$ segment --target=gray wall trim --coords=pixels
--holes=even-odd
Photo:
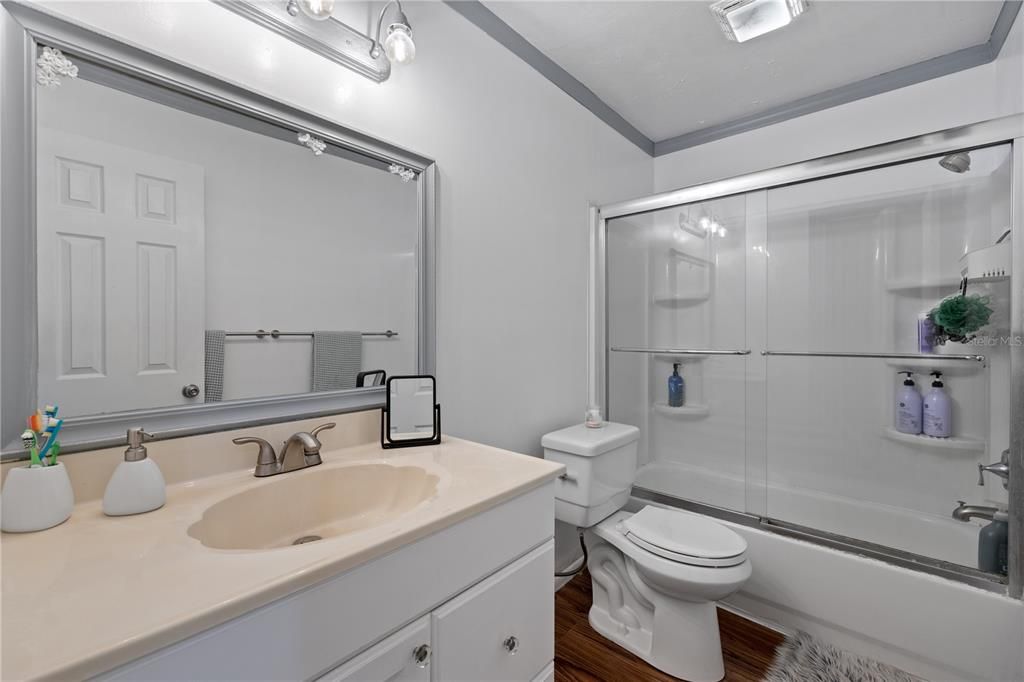
[[[654,154],[654,142],[637,129],[583,84],[548,57],[477,0],[445,0],[446,4],[508,49],[575,100],[650,156]]]
[[[999,54],[1013,25],[1015,20],[1024,4],[1024,0],[1005,0],[989,38],[988,44],[992,51],[992,58],[995,59]]]
[[[61,455],[123,445],[127,426],[143,426],[159,440],[230,430],[247,426],[255,426],[365,410],[383,408],[385,404],[385,387],[280,396],[165,408],[159,408],[73,418],[66,419],[61,432]],[[18,438],[5,446],[0,457],[2,461],[26,459],[26,454]]]
[[[985,43],[937,57],[768,109],[758,113],[721,124],[701,129],[655,143],[654,157],[660,156],[781,122],[908,86],[991,62],[993,58],[989,44]]]
[[[603,121],[653,157],[664,155],[777,123],[985,64],[994,60],[1000,52],[1024,0],[1005,0],[988,39],[985,43],[966,48],[791,102],[748,116],[659,141],[652,141],[615,111],[583,84],[558,65],[477,0],[445,0],[446,4],[515,54]]]

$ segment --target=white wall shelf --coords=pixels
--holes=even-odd
[[[679,295],[660,293],[656,293],[652,298],[654,303],[662,305],[676,306],[693,305],[704,302],[710,299],[710,293],[687,295]]]
[[[892,441],[904,443],[928,449],[969,451],[976,452],[984,451],[986,447],[986,441],[981,439],[968,437],[956,437],[940,438],[919,434],[915,435],[903,433],[890,426],[884,429],[884,436]]]
[[[961,283],[960,277],[956,276],[934,278],[918,277],[886,279],[885,284],[886,291],[894,293],[914,294],[918,292],[946,289],[956,289]]]
[[[658,353],[653,356],[660,360],[681,363],[686,363],[701,362],[706,360],[711,356],[698,354],[693,354],[679,355],[668,353]]]
[[[707,417],[710,413],[710,409],[708,405],[700,404],[689,404],[679,407],[672,407],[664,403],[655,403],[653,408],[656,413],[665,416],[677,419],[697,419]]]
[[[937,354],[932,358],[900,359],[890,359],[885,361],[887,365],[898,369],[919,370],[928,372],[939,369],[945,374],[973,373],[987,368],[987,362],[965,362],[961,359],[951,358],[945,358],[941,355]]]

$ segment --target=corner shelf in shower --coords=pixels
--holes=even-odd
[[[681,419],[697,419],[707,417],[710,413],[710,409],[708,405],[700,404],[689,404],[679,407],[672,407],[664,403],[654,403],[653,408],[656,413],[672,418]]]
[[[701,362],[708,359],[711,355],[693,354],[685,354],[657,353],[653,355],[657,359],[665,361],[684,363]]]
[[[890,440],[929,449],[942,450],[951,450],[981,452],[986,449],[986,441],[976,438],[955,436],[946,438],[940,438],[919,434],[915,435],[903,433],[891,427],[886,427],[883,434]]]
[[[926,291],[931,292],[936,290],[949,289],[955,289],[960,286],[961,280],[959,276],[949,276],[947,277],[925,278],[907,278],[889,279],[885,280],[885,287],[887,291],[894,293],[902,293],[911,294],[918,292]]]
[[[704,302],[710,299],[710,293],[702,293],[704,294],[685,295],[663,294],[653,294],[652,299],[655,304],[670,306],[679,306],[692,305]]]
[[[937,353],[933,358],[897,359],[890,359],[885,361],[888,366],[916,370],[925,370],[929,371],[939,369],[951,373],[972,372],[982,370],[987,367],[987,361],[983,360],[975,362],[966,362],[958,358],[947,358]]]

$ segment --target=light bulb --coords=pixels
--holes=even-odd
[[[411,36],[411,30],[407,24],[391,24],[388,29],[388,34],[384,41],[384,50],[387,57],[392,63],[405,64],[412,62],[415,57],[416,48]]]
[[[335,0],[298,0],[299,6],[305,15],[317,21],[322,21],[330,18],[333,12],[335,4]]]

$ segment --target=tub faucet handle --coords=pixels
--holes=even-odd
[[[996,475],[1003,479],[1003,483],[1004,487],[1008,487],[1009,471],[1009,449],[1003,451],[1001,458],[999,462],[986,465],[978,464],[978,486],[984,486],[984,473],[988,472]]]

